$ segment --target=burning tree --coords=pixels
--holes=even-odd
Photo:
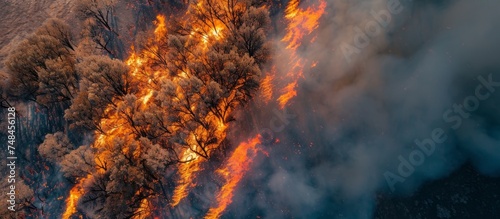
[[[289,25],[283,38],[290,61],[287,74],[283,77],[274,74],[277,67],[264,78],[261,72],[270,55],[266,32],[270,22],[268,8],[262,1],[244,0],[205,0],[193,1],[180,18],[157,16],[156,27],[144,44],[133,47],[129,59],[122,61],[110,57],[120,57],[121,49],[113,13],[114,1],[87,0],[80,2],[77,9],[84,21],[83,37],[75,47],[67,25],[57,20],[51,20],[19,46],[9,58],[7,65],[13,86],[11,92],[26,100],[32,100],[45,105],[62,102],[66,104],[64,116],[68,125],[47,136],[37,150],[45,159],[58,164],[66,177],[75,184],[70,191],[62,217],[69,218],[80,212],[89,217],[116,218],[143,218],[158,214],[172,216],[174,208],[188,196],[190,189],[196,186],[196,178],[206,162],[223,150],[228,128],[234,120],[234,111],[252,99],[261,84],[266,104],[276,96],[275,101],[282,109],[296,94],[296,88],[307,61],[298,56],[297,51],[304,37],[315,29],[327,4],[322,0],[317,8],[300,9],[298,0],[290,1],[284,16]],[[260,140],[258,135],[247,142],[243,142],[217,171],[226,182],[216,197],[216,204],[207,213],[207,218],[218,218],[231,202],[234,190],[250,166],[259,149]],[[73,130],[92,132],[92,139],[80,146],[81,140],[70,139]],[[275,78],[286,82],[286,86],[275,86]],[[0,98],[2,105],[9,103]],[[160,208],[169,205],[169,210]]]
[[[114,18],[112,1],[89,0],[80,2],[78,8],[85,23],[82,40],[75,47],[66,25],[56,20],[49,22],[33,36],[27,39],[11,56],[7,64],[14,86],[13,92],[23,98],[45,104],[60,102],[68,103],[64,115],[70,129],[48,135],[37,150],[47,160],[57,163],[66,177],[75,184],[67,198],[63,218],[69,218],[79,212],[91,217],[116,218],[144,218],[155,214],[170,215],[174,213],[160,206],[169,206],[172,210],[188,196],[190,189],[196,186],[196,178],[206,162],[223,150],[227,129],[234,120],[234,111],[253,98],[259,86],[263,84],[262,97],[267,104],[274,98],[282,109],[296,94],[296,88],[307,61],[298,56],[297,51],[304,37],[315,29],[327,3],[323,1],[315,8],[300,9],[298,1],[290,1],[285,12],[285,19],[289,24],[283,39],[290,62],[285,76],[275,75],[277,67],[264,78],[261,71],[269,58],[269,48],[266,31],[270,22],[268,8],[261,1],[243,0],[202,0],[192,2],[178,19],[159,15],[155,23],[156,27],[144,44],[132,48],[132,53],[125,62],[109,57],[119,57],[120,51]],[[216,197],[216,205],[208,211],[207,218],[218,218],[230,203],[234,190],[251,164],[259,149],[260,138],[256,137],[239,145],[223,166],[217,172],[226,182]],[[91,142],[78,147],[82,143],[69,138],[74,129],[87,131],[93,134]],[[276,78],[288,84],[275,87]]]
[[[126,62],[128,69],[117,60],[93,56],[85,58],[76,68],[81,76],[79,91],[65,116],[75,128],[79,126],[95,131],[95,141],[89,146],[82,146],[64,156],[61,165],[66,175],[77,180],[77,184],[70,192],[64,217],[69,217],[79,209],[89,215],[111,216],[120,218],[131,217],[143,217],[159,210],[153,206],[177,205],[194,185],[196,174],[201,168],[201,163],[209,159],[224,141],[229,123],[233,121],[232,112],[239,106],[251,99],[259,84],[261,69],[269,54],[264,32],[270,20],[267,11],[259,2],[228,0],[222,1],[206,0],[191,4],[181,22],[173,20],[166,22],[165,16],[158,16],[154,33],[141,52],[132,54]],[[168,182],[177,178],[177,186],[172,193]],[[177,174],[165,174],[175,169]]]
[[[102,118],[107,116],[106,108],[109,104],[116,106],[117,102],[130,91],[130,80],[127,75],[128,69],[124,63],[116,59],[112,59],[106,56],[99,56],[93,55],[84,58],[76,67],[81,78],[79,82],[79,91],[70,108],[65,113],[65,118],[72,123],[71,127],[83,127],[89,130],[97,130],[103,132],[99,122]]]

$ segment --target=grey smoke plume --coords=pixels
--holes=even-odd
[[[341,48],[343,44],[355,45],[356,27],[364,31],[366,23],[376,20],[371,13],[387,9],[387,4],[394,4],[395,0],[359,1],[329,0],[328,11],[318,30],[318,38],[315,43],[304,47],[300,54],[305,58],[319,60],[318,67],[305,73],[307,79],[302,83],[297,96],[289,108],[296,116],[283,132],[277,133],[280,143],[268,146],[269,157],[257,160],[252,170],[241,185],[234,201],[226,215],[238,218],[256,217],[273,218],[371,218],[376,207],[375,199],[377,194],[406,195],[414,191],[424,182],[445,177],[469,160],[481,173],[493,176],[500,176],[500,86],[485,86],[484,80],[500,81],[500,45],[497,41],[500,35],[500,1],[416,1],[400,0],[402,11],[391,15],[391,21],[361,49],[348,61]],[[441,143],[435,143],[435,150],[428,155],[414,142],[433,138],[436,129],[444,131],[440,135]],[[409,175],[404,177],[397,171],[401,163],[400,157],[409,162],[411,154],[416,155],[415,150],[424,155],[423,160],[413,159],[419,165],[412,165],[414,171],[402,168]],[[480,94],[490,93],[487,99],[475,101],[469,97],[476,95],[476,88],[481,85]],[[400,177],[405,181],[393,181],[393,190],[385,175],[388,171]],[[464,105],[465,99],[471,111],[464,110],[465,118],[453,106]]]

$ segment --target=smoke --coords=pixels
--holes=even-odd
[[[330,0],[328,10],[317,32],[318,36],[315,42],[302,47],[301,54],[303,58],[319,61],[317,67],[305,73],[306,80],[301,83],[297,96],[288,109],[296,115],[282,132],[274,134],[281,142],[266,146],[270,157],[258,158],[251,172],[242,183],[234,202],[226,214],[236,218],[261,217],[270,218],[372,218],[377,194],[408,195],[425,182],[445,177],[469,160],[481,173],[493,176],[500,176],[500,119],[499,112],[500,86],[486,86],[485,81],[500,82],[500,63],[496,60],[500,55],[500,45],[496,42],[500,33],[499,1],[400,1],[399,13],[392,13],[388,5],[397,4],[397,0],[358,1]],[[372,14],[382,13],[389,10],[391,20],[384,26],[380,23],[380,32],[366,27],[378,21]],[[424,147],[430,148],[433,139],[435,150],[426,152],[417,142],[428,142]],[[490,94],[485,100],[477,99],[478,86],[481,94]],[[369,42],[362,41],[359,29],[369,37]]]

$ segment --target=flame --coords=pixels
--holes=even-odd
[[[228,205],[232,203],[232,199],[234,195],[234,191],[238,184],[244,176],[247,171],[248,171],[253,160],[256,156],[258,152],[263,150],[257,146],[261,143],[259,134],[247,142],[244,142],[240,144],[226,162],[224,167],[217,170],[216,172],[222,176],[225,180],[227,184],[223,185],[216,198],[217,202],[217,207],[211,208],[206,215],[204,219],[215,219],[220,217],[223,212],[224,212]]]
[[[220,33],[222,32],[220,32],[223,28],[222,24],[215,24],[217,25],[210,30],[208,30],[208,33],[202,35],[202,41],[206,48],[209,43],[209,40],[212,38],[216,40],[218,40],[222,38],[221,34]]]
[[[180,177],[177,182],[178,186],[175,188],[172,199],[171,206],[174,207],[178,205],[188,194],[190,189],[197,185],[194,182],[197,172],[201,171],[201,164],[207,160],[201,157],[197,153],[193,152],[198,150],[194,144],[192,147],[184,150],[180,165],[179,166],[178,173]],[[223,122],[219,120],[218,123],[216,134],[221,139],[215,144],[217,148],[220,144],[221,140],[225,138],[226,134],[225,132],[227,127]],[[193,135],[191,139],[195,139]]]
[[[62,216],[63,219],[69,219],[73,214],[77,212],[77,208],[76,210],[77,204],[79,199],[83,193],[83,189],[82,185],[86,179],[87,179],[91,176],[90,175],[86,177],[79,180],[77,184],[70,190],[70,194],[66,200],[66,209]]]
[[[291,0],[288,4],[285,10],[285,17],[289,24],[287,28],[287,32],[281,41],[288,43],[287,48],[292,50],[296,50],[301,44],[302,40],[306,34],[311,34],[319,25],[319,20],[325,12],[326,6],[326,1],[320,1],[320,5],[316,9],[309,7],[305,9],[301,9],[299,6],[300,0]]]
[[[155,25],[156,23],[156,27],[154,31],[155,39],[160,39],[166,35],[167,31],[167,29],[165,21],[165,16],[163,15],[157,15]]]
[[[183,71],[177,77],[163,69],[154,69],[150,63],[154,62],[160,52],[160,46],[167,37],[168,30],[165,16],[157,15],[155,23],[154,38],[148,40],[148,49],[137,53],[133,46],[131,55],[125,62],[130,68],[131,83],[136,85],[134,94],[138,101],[138,109],[146,109],[151,100],[154,99],[155,92],[153,80],[159,81],[166,79],[178,84],[181,79],[188,79],[193,75],[188,71]],[[199,138],[207,138],[208,134],[206,128],[200,125],[187,133],[190,138],[184,139],[189,146],[182,149],[177,175],[179,176],[170,206],[175,207],[189,194],[189,190],[196,185],[194,181],[197,173],[201,170],[201,164],[206,161],[212,150],[218,147],[225,138],[227,125],[223,122],[228,118],[220,118],[209,113],[203,120],[215,125],[214,133],[216,140],[210,143],[204,158],[198,154],[200,149],[196,145]],[[134,135],[135,131],[128,123],[121,110],[130,110],[126,106],[125,100],[117,100],[116,104],[109,106],[105,111],[107,116],[99,122],[101,129],[95,133],[97,139],[92,146],[98,150],[95,156],[96,170],[104,174],[106,163],[110,157],[110,151],[116,150],[114,146],[117,141],[123,142],[120,149],[125,154],[132,153],[134,158],[139,158],[142,153],[141,146]],[[209,24],[193,24],[188,43],[198,45],[204,52],[214,43],[224,38],[225,25],[215,19]],[[193,13],[202,13],[207,11],[204,0],[195,5],[190,5],[191,9],[186,12],[188,17]],[[180,98],[185,95],[182,90],[178,89],[177,94]],[[225,101],[221,101],[220,109],[226,108]],[[188,121],[190,117],[181,115],[181,119]],[[197,105],[193,104],[190,109],[194,111]],[[237,94],[231,93],[228,98],[232,98]],[[228,7],[216,2],[210,4],[216,3],[223,7]],[[189,22],[184,25],[189,27]]]
[[[190,4],[191,10],[188,10],[187,15],[205,14],[203,16],[205,20],[203,25],[196,25],[195,23],[195,28],[190,32],[190,37],[200,37],[202,45],[199,45],[206,49],[207,49],[209,45],[216,41],[223,39],[223,30],[225,29],[225,25],[219,20],[213,16],[210,7],[206,7],[210,5],[217,7],[221,9],[227,9],[228,5],[223,4],[223,3],[211,0],[207,1],[200,0],[195,4]],[[207,17],[206,14],[210,14]]]
[[[288,23],[285,34],[281,41],[287,44],[285,54],[289,54],[288,61],[289,59],[289,70],[286,76],[291,82],[286,85],[281,91],[280,89],[281,94],[278,98],[277,101],[281,109],[285,107],[291,99],[297,95],[296,89],[298,86],[299,79],[304,77],[303,73],[306,61],[297,54],[297,50],[300,46],[305,36],[311,34],[319,25],[319,20],[325,12],[326,6],[326,2],[323,0],[320,1],[318,7],[308,7],[305,9],[300,8],[299,4],[299,0],[291,0],[288,4],[285,11],[285,18]],[[314,67],[317,64],[313,64]]]
[[[153,64],[161,45],[167,37],[168,30],[165,16],[157,15],[155,23],[154,38],[150,39],[148,49],[144,51],[138,52],[131,48],[132,52],[125,62],[130,68],[129,73],[131,84],[135,84],[133,94],[138,100],[134,109],[146,109],[155,97],[154,83],[166,79],[178,84],[181,80],[190,78],[193,74],[187,70],[179,71],[178,75],[170,74],[164,69],[153,68]],[[303,38],[317,28],[319,19],[324,12],[327,3],[322,0],[316,8],[300,9],[298,0],[291,0],[287,7],[285,18],[288,23],[282,42],[287,44],[286,48],[289,55],[290,68],[286,76],[287,85],[279,90],[279,96],[277,100],[281,108],[285,107],[289,100],[297,95],[296,89],[305,65],[303,60],[298,58],[297,51]],[[215,125],[215,129],[213,134],[216,138],[204,154],[200,154],[200,149],[197,145],[197,138],[205,139],[210,133],[202,126],[195,127],[186,133],[185,144],[179,153],[181,157],[178,165],[176,187],[170,204],[173,208],[188,196],[189,190],[196,186],[195,180],[197,173],[202,170],[202,164],[206,162],[211,150],[218,148],[226,137],[227,118],[231,111],[224,116],[216,116],[209,113],[203,120]],[[116,141],[122,142],[120,150],[126,154],[132,154],[134,158],[138,158],[143,152],[141,146],[137,141],[134,130],[123,115],[123,111],[132,110],[124,106],[126,100],[119,99],[113,106],[109,106],[105,111],[106,117],[99,122],[101,130],[95,132],[96,140],[92,146],[96,151],[95,155],[96,173],[102,173],[106,171],[106,161],[110,161],[110,151],[115,150]],[[217,171],[226,181],[216,197],[217,206],[208,211],[206,218],[218,218],[232,201],[235,189],[249,168],[258,151],[263,151],[256,146],[260,143],[259,135],[247,142],[241,143],[229,158],[225,166]],[[202,23],[183,24],[190,28],[188,43],[201,49],[201,53],[207,52],[207,48],[225,38],[225,25],[216,18]],[[82,179],[71,189],[70,194],[66,201],[66,209],[62,218],[68,218],[75,213],[78,201],[83,192],[82,185],[87,179],[92,179],[92,174]],[[262,82],[262,95],[266,102],[273,98],[273,83],[278,81],[272,73],[264,78]],[[198,0],[197,4],[191,4],[186,12],[187,16],[205,12],[211,9],[205,8],[208,2]],[[144,198],[137,211],[139,219],[144,215],[149,216],[151,200]],[[228,5],[212,0],[210,4],[215,4],[223,10],[227,10]],[[179,97],[186,95],[178,88],[176,92]],[[239,2],[234,5],[236,12],[243,3]],[[221,101],[219,108],[226,108],[226,101]],[[180,120],[190,120],[187,116],[180,115]],[[235,92],[228,95],[228,99],[234,98]],[[190,110],[195,110],[196,105],[192,105]]]
[[[274,73],[269,75],[266,75],[264,79],[262,80],[260,90],[261,88],[261,94],[263,99],[265,103],[268,103],[271,99],[273,95],[273,81],[275,77]]]
[[[282,91],[285,93],[283,94],[277,99],[280,107],[282,110],[289,101],[291,99],[297,95],[296,86],[297,88],[297,81],[294,81],[286,86]]]
[[[324,14],[326,7],[326,2],[322,0],[316,8],[309,7],[305,9],[299,8],[299,0],[291,0],[288,4],[285,13],[285,18],[288,22],[286,33],[281,41],[287,43],[286,50],[284,54],[288,54],[289,65],[288,66],[289,70],[285,76],[289,83],[283,88],[279,90],[281,94],[277,99],[280,108],[284,108],[289,101],[297,95],[298,80],[303,77],[303,72],[305,65],[305,60],[298,56],[297,51],[306,35],[310,34],[318,27],[320,17]],[[223,168],[216,170],[226,181],[220,190],[216,198],[217,202],[217,206],[210,209],[204,218],[209,219],[214,219],[219,218],[232,201],[235,189],[249,168],[258,151],[262,151],[257,146],[260,142],[260,136],[256,136],[248,142],[244,142],[239,145],[228,160]],[[261,81],[261,96],[267,102],[273,95],[273,83],[275,75],[273,71]],[[313,62],[311,68],[316,66],[318,62]]]
[[[143,98],[143,102],[142,100],[143,105],[146,105],[150,99],[153,95],[154,91],[153,90],[149,90],[149,91]]]
[[[177,206],[188,194],[188,190],[192,187],[196,185],[194,183],[195,173],[201,170],[200,165],[203,161],[202,159],[199,159],[199,155],[195,153],[190,149],[186,149],[183,154],[183,158],[182,162],[179,166],[179,170],[178,170],[180,177],[178,181],[178,186],[175,188],[173,197],[172,198],[171,206],[173,207]]]
[[[150,218],[150,203],[147,198],[143,199],[142,198],[139,208],[134,212],[134,216],[131,218],[138,219],[145,219]]]
[[[191,138],[193,142],[193,146],[184,150],[182,154],[181,162],[178,168],[178,173],[179,177],[176,188],[174,190],[171,205],[173,207],[177,206],[189,193],[190,189],[197,185],[194,182],[196,178],[196,174],[201,170],[201,164],[207,161],[203,158],[193,151],[197,151],[197,147],[194,143],[194,133],[191,133]],[[216,19],[210,19],[207,25],[195,26],[188,36],[192,39],[198,37],[201,39],[201,48],[205,50],[213,43],[224,39],[223,32],[225,28],[224,24],[220,21]],[[213,148],[208,149],[214,149],[218,147],[226,136],[226,131],[227,125],[222,121],[213,116],[206,116],[206,120],[215,122],[217,125],[215,132],[215,136],[217,136],[217,142],[215,142]],[[205,8],[207,2],[203,1],[199,1],[194,5],[189,5],[194,8],[190,12],[188,9],[188,13],[202,13],[211,10]],[[208,2],[210,4],[221,4],[217,6],[219,7],[227,8],[228,6],[216,1]],[[207,134],[202,131],[196,131],[198,130],[202,130],[200,126],[200,129],[195,130],[196,133],[202,136]],[[183,71],[179,77],[188,77],[188,72]],[[224,108],[224,103],[221,103],[221,108]],[[236,94],[232,94],[228,97],[230,98]],[[239,3],[235,6],[239,8]]]
[[[127,122],[116,110],[116,106],[110,106],[105,109],[106,114],[110,114],[110,116],[101,120],[100,123],[103,131],[95,131],[96,139],[92,147],[97,149],[94,159],[96,164],[96,169],[98,173],[105,173],[105,164],[109,159],[109,155],[113,142],[121,139],[123,141],[127,143],[134,142],[131,127],[126,126]],[[87,177],[80,179],[78,184],[77,184],[70,190],[70,194],[66,201],[66,209],[62,216],[64,219],[71,217],[76,211],[76,206],[80,197],[83,193],[82,184],[87,180],[93,177],[90,173]],[[144,80],[144,75],[139,74],[141,69],[147,61],[147,57],[142,57],[134,52],[132,52],[129,58],[124,62],[131,68],[130,75],[133,77],[132,80],[139,82]],[[161,36],[165,36],[167,31],[165,23],[165,17],[159,14],[156,21],[155,38],[157,41]],[[142,100],[142,106],[146,105],[153,94],[153,90],[149,89],[143,89],[137,94]],[[138,157],[141,154],[140,147],[135,149],[133,153],[134,157]],[[130,150],[128,143],[122,150],[124,153],[128,153]],[[134,51],[133,46],[130,50]],[[117,103],[119,105],[125,103]]]

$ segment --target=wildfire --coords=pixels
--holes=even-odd
[[[240,144],[226,162],[224,167],[217,170],[216,172],[222,176],[225,180],[227,184],[223,185],[216,198],[217,202],[217,207],[211,208],[205,217],[205,219],[215,219],[220,217],[223,212],[224,212],[228,205],[232,203],[232,198],[234,195],[234,191],[236,187],[241,180],[249,169],[253,161],[257,154],[257,152],[262,151],[258,146],[261,143],[259,134],[257,136],[247,142],[244,142]]]
[[[300,46],[303,39],[307,34],[311,34],[319,25],[319,18],[324,14],[326,7],[326,2],[321,0],[317,8],[310,7],[303,9],[299,7],[299,0],[291,0],[288,4],[285,13],[285,18],[288,22],[285,35],[282,39],[282,42],[287,43],[285,54],[288,54],[289,65],[288,66],[289,70],[285,76],[290,82],[284,88],[280,90],[281,95],[277,99],[280,108],[284,108],[289,101],[297,95],[298,80],[303,77],[303,72],[306,60],[300,58],[297,54],[297,50]],[[260,136],[256,136],[248,142],[244,142],[239,145],[227,161],[225,166],[217,171],[225,180],[226,182],[222,187],[217,196],[217,206],[210,209],[205,217],[207,219],[218,219],[232,201],[235,189],[240,181],[248,170],[259,149],[257,146],[260,142]],[[267,102],[273,95],[273,83],[275,75],[274,70],[261,81],[261,96]],[[313,68],[318,63],[313,62]]]
[[[106,172],[106,161],[111,162],[109,151],[116,150],[115,145],[121,145],[120,151],[125,154],[132,154],[134,159],[138,158],[144,152],[133,133],[138,132],[129,125],[130,121],[123,114],[131,113],[130,102],[134,103],[133,109],[146,109],[155,102],[157,81],[168,80],[177,86],[180,82],[191,79],[194,73],[183,69],[173,75],[165,69],[154,68],[152,64],[157,57],[161,41],[167,38],[167,28],[165,16],[158,15],[155,22],[154,39],[150,39],[148,50],[136,53],[132,46],[132,52],[126,62],[130,69],[129,75],[135,90],[133,95],[123,97],[115,104],[108,106],[105,111],[106,117],[98,123],[103,130],[95,131],[96,140],[92,146],[95,152],[96,173],[102,173]],[[207,161],[211,150],[218,148],[226,137],[227,124],[224,122],[232,111],[228,110],[221,117],[208,113],[196,119],[206,121],[210,124],[215,124],[214,128],[208,128],[204,125],[192,125],[189,130],[184,133],[182,149],[174,152],[180,156],[177,172],[178,178],[170,206],[176,207],[189,193],[195,185],[196,174],[202,170],[202,164]],[[287,7],[285,18],[289,24],[282,42],[287,44],[286,48],[290,61],[289,70],[285,80],[288,84],[276,92],[280,94],[277,101],[281,108],[285,107],[289,100],[297,95],[298,80],[301,76],[306,62],[297,55],[297,51],[304,36],[311,33],[318,25],[318,21],[326,7],[326,3],[322,0],[316,8],[309,7],[305,9],[299,8],[299,0],[291,0]],[[250,167],[258,152],[263,150],[258,147],[260,143],[260,136],[256,136],[248,141],[240,144],[229,158],[223,167],[216,171],[226,182],[221,188],[216,197],[217,205],[209,210],[205,218],[218,218],[231,203],[236,187]],[[224,38],[226,27],[215,19],[208,19],[202,24],[196,22],[186,34],[188,39],[186,43],[202,49],[193,54],[197,56],[203,55],[212,44]],[[82,184],[93,176],[89,175],[81,180],[71,190],[66,202],[66,209],[62,218],[68,218],[75,213],[78,201],[83,192]],[[261,96],[267,104],[273,97],[273,84],[277,81],[274,70],[261,81]],[[138,218],[149,218],[149,206],[155,202],[145,197],[136,212]],[[198,1],[197,4],[191,4],[187,14],[195,16],[205,10],[206,1]],[[201,139],[207,139],[209,147],[202,151],[199,146]],[[172,91],[181,99],[187,96],[181,88]],[[189,115],[180,114],[178,119],[185,123],[189,122]],[[225,101],[220,101],[220,106],[216,104],[220,109],[228,109],[230,105]],[[195,111],[198,105],[189,103],[187,110]],[[228,95],[227,100],[239,95],[235,92]],[[240,5],[231,5],[236,10]],[[137,98],[129,102],[128,98]],[[230,5],[219,5],[223,8]],[[213,3],[220,4],[216,1],[209,1]]]
[[[322,0],[316,8],[310,7],[303,9],[299,6],[299,0],[291,0],[288,4],[285,11],[285,18],[288,23],[285,34],[281,41],[287,44],[286,47],[286,52],[289,56],[289,70],[286,77],[292,81],[285,86],[281,91],[281,95],[277,99],[279,106],[283,109],[291,99],[297,95],[296,89],[298,86],[299,79],[304,77],[303,72],[305,64],[305,60],[299,57],[297,50],[301,45],[301,43],[306,35],[310,34],[318,27],[320,18],[325,12],[326,6],[326,2]]]
[[[291,0],[288,4],[285,13],[285,17],[289,24],[287,28],[287,32],[281,41],[288,43],[287,48],[295,51],[301,44],[303,39],[306,34],[311,34],[319,25],[319,20],[325,12],[326,6],[326,2],[322,0],[319,5],[316,9],[311,7],[302,10],[299,6],[299,0]]]
[[[97,166],[96,168],[98,173],[102,173],[106,170],[102,169],[106,166],[106,161],[109,160],[109,152],[102,149],[111,147],[115,141],[133,142],[132,130],[127,129],[130,127],[123,125],[127,123],[123,117],[118,114],[117,107],[124,104],[122,101],[115,106],[110,106],[105,110],[106,114],[111,113],[109,117],[101,120],[100,124],[102,128],[101,132],[95,131],[96,140],[92,147],[98,149],[94,159]],[[70,194],[66,201],[66,208],[62,217],[66,219],[71,217],[76,211],[76,206],[80,197],[83,193],[82,184],[87,180],[92,178],[92,175],[88,175],[87,177],[80,179],[78,183],[70,190]],[[130,68],[130,74],[133,78],[131,80],[139,82],[144,80],[144,76],[139,73],[141,68],[147,61],[147,59],[138,55],[134,52],[132,52],[130,56],[125,62]],[[166,35],[165,16],[159,15],[156,22],[156,28],[154,32],[157,40],[162,35]],[[153,94],[153,90],[145,88],[137,94],[141,100],[142,98],[142,106],[146,105]],[[138,157],[140,153],[140,148],[135,148],[133,152],[134,157]],[[121,149],[125,154],[131,151],[129,147],[125,147]],[[141,217],[145,214],[142,212]],[[132,51],[134,51],[133,46]]]
[[[266,76],[262,81],[260,87],[261,85],[261,94],[265,103],[268,103],[271,99],[273,95],[273,82],[275,75],[273,74],[269,74],[271,75],[266,75]]]
[[[160,81],[165,78],[176,84],[180,83],[181,79],[190,79],[191,73],[187,70],[176,76],[167,73],[165,69],[155,69],[149,65],[157,58],[160,50],[159,46],[166,39],[168,30],[165,16],[157,15],[155,23],[154,38],[148,41],[148,49],[137,54],[132,46],[132,52],[126,62],[130,69],[131,82],[140,85],[135,88],[139,90],[133,94],[140,103],[139,109],[146,109],[151,100],[154,98],[155,89],[151,87],[153,83],[152,80]],[[141,152],[141,145],[139,144],[131,148],[130,144],[135,141],[133,134],[134,132],[130,126],[126,125],[128,121],[120,114],[121,106],[127,105],[120,100],[116,105],[110,106],[105,111],[109,114],[108,118],[103,119],[99,122],[102,128],[101,132],[96,132],[96,141],[94,145],[95,148],[107,148],[112,150],[113,142],[120,141],[126,142],[121,149],[124,154],[133,153],[134,158],[140,157]],[[186,139],[186,144],[191,145],[182,150],[177,173],[179,177],[171,202],[171,206],[175,207],[188,195],[191,188],[196,185],[194,182],[196,175],[201,169],[201,164],[207,160],[197,154],[198,149],[197,145],[198,137],[204,137],[208,136],[206,129],[200,125],[200,126],[189,132],[190,138]],[[211,20],[210,24],[194,24],[191,34],[189,34],[189,43],[194,43],[205,50],[213,43],[223,38],[224,25],[219,21],[215,20]],[[212,142],[205,155],[209,157],[209,151],[218,147],[226,135],[226,124],[220,119],[212,115],[207,115],[203,120],[216,124],[216,129],[213,134],[217,137],[216,142]],[[197,4],[191,4],[186,16],[195,15],[198,13],[204,13],[207,9],[203,8],[209,3],[200,0]],[[109,156],[105,150],[99,150],[95,156],[95,161],[98,166],[103,166]],[[185,97],[184,90],[179,89],[176,92],[179,97]],[[188,121],[189,116],[181,116],[181,119]],[[196,105],[192,105],[189,110],[195,110]],[[103,167],[96,169],[104,171]],[[215,2],[209,2],[211,5]]]
[[[88,176],[85,178],[80,179],[76,185],[70,190],[70,194],[69,196],[66,200],[66,209],[62,216],[63,219],[69,219],[73,214],[77,212],[76,206],[79,199],[83,193],[82,183],[90,176]]]
[[[175,188],[173,197],[172,198],[171,206],[174,207],[178,205],[188,194],[188,190],[195,185],[193,182],[195,177],[195,173],[201,170],[200,165],[203,161],[202,159],[197,159],[200,157],[190,149],[185,149],[183,156],[183,163],[180,163],[178,173],[179,171],[180,178],[178,181],[179,185]]]
[[[181,162],[178,168],[179,179],[177,182],[177,186],[174,190],[171,205],[173,207],[177,206],[189,194],[189,190],[197,185],[194,182],[196,175],[201,169],[201,164],[207,161],[194,152],[197,148],[194,143],[195,141],[194,133],[191,133],[191,139],[194,146],[185,149],[182,154]],[[223,35],[224,25],[219,21],[215,19],[210,19],[206,21],[209,25],[197,27],[194,27],[194,30],[188,35],[192,39],[197,37],[201,38],[202,49],[207,49],[210,44],[223,39]],[[215,132],[215,136],[217,136],[217,142],[215,142],[213,149],[217,148],[226,135],[226,124],[222,121],[212,116],[207,116],[205,119],[209,121],[214,121],[217,125]],[[214,4],[214,2],[197,1],[199,2],[195,5],[190,5],[194,8],[187,13],[189,14],[205,13],[203,12],[206,11],[205,4]],[[202,129],[198,129],[194,132],[202,136],[208,134],[201,131]],[[182,72],[181,76],[187,77],[188,73]],[[226,6],[220,5],[220,7],[228,7]]]
[[[150,202],[146,199],[142,199],[139,207],[134,213],[134,219],[144,219],[149,218],[150,206]]]
[[[197,172],[201,171],[201,164],[207,160],[202,158],[198,154],[193,151],[197,151],[195,145],[191,148],[186,148],[183,153],[182,159],[178,169],[178,173],[180,177],[178,181],[178,185],[175,189],[172,199],[171,206],[174,207],[178,205],[189,193],[189,189],[193,188],[196,184],[194,182]],[[226,133],[225,133],[227,126],[221,121],[219,121],[216,134],[221,140],[225,138]],[[219,141],[216,144],[217,147],[220,143]],[[194,136],[191,138],[194,139]]]
[[[282,91],[285,93],[277,99],[280,107],[281,108],[283,109],[290,99],[291,99],[297,95],[296,86],[297,88],[297,81],[294,81],[286,86]]]

